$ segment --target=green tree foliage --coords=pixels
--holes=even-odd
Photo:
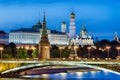
[[[34,50],[33,50],[32,54],[32,58],[37,58],[38,56],[38,50],[36,49]]]
[[[12,51],[11,47],[7,46],[6,48],[5,46],[4,53],[4,54],[9,55],[10,58],[13,58]]]
[[[70,53],[70,49],[66,48],[63,50],[62,51],[62,58],[68,58]]]
[[[2,58],[5,59],[10,59],[11,57],[10,58],[9,54],[3,54]]]
[[[29,58],[30,56],[29,57],[28,52],[25,48],[21,48],[17,50],[17,58]]]

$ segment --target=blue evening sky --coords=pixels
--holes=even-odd
[[[18,29],[22,27],[30,28],[32,25],[36,24],[39,18],[40,18],[41,23],[43,19],[43,12],[46,11],[47,25],[48,28],[51,29],[55,29],[60,30],[62,20],[63,22],[64,20],[67,24],[67,28],[69,27],[70,15],[71,12],[74,11],[76,18],[75,22],[76,22],[77,33],[79,34],[81,27],[82,23],[84,23],[89,33],[93,35],[93,37],[104,38],[110,39],[112,40],[114,36],[114,32],[118,32],[119,37],[120,35],[120,0],[0,0],[0,30],[4,30],[7,32],[8,32],[12,29]],[[67,30],[68,32],[68,29]]]

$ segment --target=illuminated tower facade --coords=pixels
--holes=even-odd
[[[61,31],[62,33],[66,33],[66,23],[64,22],[62,22],[61,27]]]
[[[76,37],[76,33],[75,20],[75,14],[72,12],[70,16],[70,21],[69,34],[69,38],[75,38]]]
[[[114,40],[118,42],[119,42],[118,36],[116,31],[114,35]]]
[[[46,21],[45,14],[44,12],[44,17],[42,26],[41,37],[39,44],[39,59],[45,60],[50,58],[50,43],[48,39],[48,35],[46,25]]]

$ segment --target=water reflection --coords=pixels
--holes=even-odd
[[[35,75],[30,75],[22,76],[22,79],[16,79],[10,78],[12,79],[8,78],[10,79],[6,78],[2,78],[1,80],[114,80],[112,79],[116,80],[120,80],[120,75],[115,74],[110,72],[102,71],[91,71],[89,72],[81,72],[67,73],[63,73],[49,74]]]

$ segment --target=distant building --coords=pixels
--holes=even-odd
[[[14,42],[14,43],[19,45],[20,44],[32,44],[30,45],[34,44],[38,44],[40,40],[41,35],[40,34],[42,29],[42,25],[39,20],[38,23],[30,28],[23,28],[16,30],[11,30],[9,34],[9,44],[10,42]],[[47,29],[49,41],[51,45],[68,45],[69,44],[68,37],[66,33],[59,32],[55,30],[51,30]]]
[[[88,33],[84,25],[85,24],[82,24],[82,28],[78,37],[76,33],[75,19],[75,13],[72,12],[70,15],[70,21],[69,32],[67,33],[69,38],[69,43],[71,46],[74,42],[74,45],[82,45],[80,46],[89,45],[94,45],[92,36],[88,34]],[[66,28],[66,24],[65,26],[66,23],[62,23],[62,28],[61,26],[62,30],[60,30],[64,32]],[[65,27],[63,27],[64,24]]]
[[[114,35],[114,40],[118,42],[119,42],[119,39],[116,31]]]
[[[84,25],[85,24],[82,24],[82,28],[80,32],[79,36],[78,36],[75,38],[70,39],[71,44],[75,43],[73,44],[75,45],[82,45],[80,46],[89,45],[94,45],[92,36],[89,35]]]
[[[0,44],[8,44],[9,42],[9,38],[8,34],[1,30],[0,33]]]

